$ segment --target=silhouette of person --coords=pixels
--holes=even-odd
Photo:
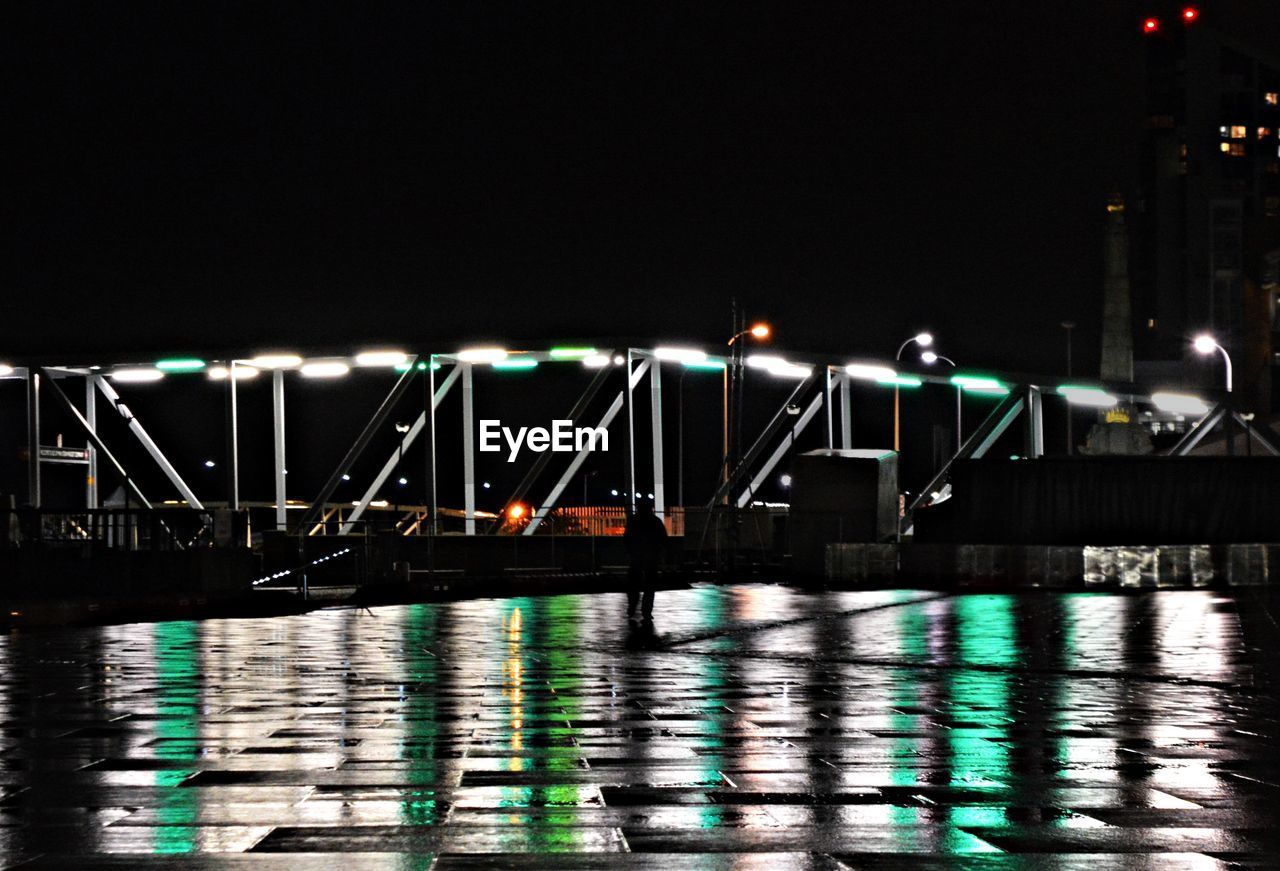
[[[638,605],[642,603],[642,613],[645,620],[651,620],[660,566],[667,536],[665,525],[653,512],[652,506],[640,503],[628,518],[623,538],[630,560],[630,588],[628,592],[628,617],[633,619]]]

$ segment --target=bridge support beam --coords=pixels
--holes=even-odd
[[[383,485],[396,469],[401,459],[428,424],[428,413],[424,410],[417,418],[352,511],[339,529],[339,534],[349,534]],[[433,432],[435,410],[459,377],[461,366],[455,366],[449,373],[439,387],[433,393],[430,411],[430,421]],[[435,465],[435,446],[432,440],[430,464],[433,469]],[[436,520],[433,515],[431,524],[434,530]],[[432,492],[434,500],[434,481]],[[312,534],[319,530],[313,529]]]
[[[475,476],[475,441],[473,379],[473,363],[460,363],[462,383],[462,409],[464,480],[464,500],[465,534],[474,536],[476,529],[475,517],[476,505]]]
[[[91,378],[95,386],[112,404],[135,437],[139,441],[161,470],[191,507],[202,511],[204,506],[147,432],[110,383],[103,376],[96,375]]]
[[[284,373],[282,369],[272,369],[273,444],[276,529],[282,531],[287,530],[286,501],[285,411],[284,400]]]
[[[67,396],[45,368],[41,368],[37,371],[49,384],[53,391],[54,396],[70,415],[82,428],[99,453],[111,463],[124,482],[126,493],[131,491],[144,508],[151,508],[152,504],[142,493],[132,478],[112,453],[81,412]]]
[[[28,474],[28,504],[35,509],[41,507],[41,474],[39,453],[41,436],[40,431],[40,403],[39,399],[41,372],[34,368],[28,368],[27,373]]]
[[[649,373],[651,409],[652,457],[653,487],[653,506],[655,514],[660,518],[665,518],[664,459],[661,377],[661,366],[656,358],[650,361]]]
[[[86,448],[88,455],[88,464],[86,468],[86,507],[92,510],[98,508],[98,461],[97,452],[91,440],[86,440]],[[97,392],[93,382],[93,376],[87,376],[85,380],[85,416],[88,427],[95,431],[97,426],[96,403]]]
[[[558,480],[544,501],[537,509],[530,522],[523,531],[523,535],[532,535],[554,508],[559,498],[568,484],[578,472],[591,451],[588,446],[578,451],[568,467]],[[626,397],[645,375],[650,365],[650,361],[642,359],[634,372],[630,372],[628,380],[623,390],[619,392],[601,419],[597,427],[607,429],[624,406]]]

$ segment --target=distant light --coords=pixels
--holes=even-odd
[[[132,368],[116,370],[110,373],[110,379],[122,383],[141,383],[158,381],[165,377],[165,373],[155,368]]]
[[[0,377],[8,376],[13,374],[14,370],[12,366],[5,364],[0,364]]]
[[[486,490],[491,488],[491,486],[490,482],[485,481],[487,482],[483,482],[483,489],[487,489]]]
[[[1198,397],[1190,395],[1167,392],[1158,392],[1151,395],[1152,403],[1160,410],[1169,413],[1180,414],[1192,416],[1202,416],[1209,411],[1208,405]]]
[[[398,480],[398,484],[402,486],[407,485],[408,481],[406,477],[400,477]]]
[[[655,497],[653,493],[648,493],[646,497],[653,501]]]
[[[921,353],[921,358],[924,363],[931,365],[937,362],[939,356],[931,350],[927,350]]]
[[[762,369],[768,369],[774,367],[787,365],[787,361],[782,357],[774,355],[753,354],[746,356],[745,363],[749,368]]]
[[[1208,334],[1202,334],[1195,337],[1193,344],[1194,350],[1201,354],[1211,354],[1217,349],[1218,344],[1214,337]]]
[[[1197,20],[1200,15],[1199,8],[1192,6],[1183,7],[1181,14],[1182,18],[1185,23],[1191,23]]]
[[[175,358],[159,360],[155,365],[157,369],[170,372],[186,372],[199,371],[204,369],[206,365],[204,361],[196,358]]]
[[[766,324],[760,323],[753,326],[750,330],[750,334],[757,339],[762,339],[766,338],[770,335],[771,331],[770,327]]]
[[[931,333],[925,332],[921,332],[914,337],[915,342],[922,347],[926,348],[933,344],[934,339]]]
[[[783,365],[771,367],[765,371],[776,377],[789,378],[800,380],[809,377],[813,371],[814,367],[790,363],[784,363]]]
[[[255,367],[267,369],[276,369],[293,368],[302,364],[302,358],[296,354],[280,353],[258,355],[249,361]]]
[[[494,347],[479,347],[461,350],[456,356],[460,362],[469,363],[493,363],[504,359],[509,355],[506,350]]]
[[[393,350],[372,350],[358,353],[354,359],[357,366],[366,367],[395,367],[408,362],[409,356],[406,352]]]
[[[812,372],[812,367],[795,364],[775,355],[749,355],[746,359],[746,365],[751,368],[764,370],[777,377],[800,378],[808,377]]]
[[[550,356],[557,359],[572,359],[592,357],[598,355],[596,349],[591,347],[552,347],[549,352]]]
[[[214,460],[206,460],[203,465],[207,468],[214,468],[216,464]]]
[[[710,360],[703,361],[688,361],[681,364],[687,369],[709,371],[721,371],[725,370],[726,366],[725,362]]]
[[[508,508],[508,518],[512,520],[517,520],[525,514],[526,508],[522,503],[515,503]]]
[[[849,364],[844,369],[845,373],[851,377],[862,380],[881,381],[892,379],[898,375],[892,368],[883,366],[860,364]]]
[[[387,500],[373,500],[368,504],[372,507],[377,507],[381,508],[386,507],[390,504]]]
[[[610,491],[612,496],[616,497],[619,495],[619,491],[617,489],[613,489]]]
[[[583,365],[588,368],[603,368],[609,365],[611,361],[609,356],[605,354],[592,354],[582,358]]]
[[[498,370],[524,370],[536,368],[538,365],[538,360],[528,357],[521,357],[519,358],[512,358],[495,361],[491,364],[493,369]]]
[[[1152,34],[1158,31],[1160,26],[1158,18],[1148,17],[1143,22],[1143,32],[1146,34]]]
[[[706,352],[697,349],[663,346],[654,349],[654,356],[659,360],[680,362],[684,363],[691,362],[701,362],[706,360],[707,356]]]
[[[614,365],[619,366],[623,365],[626,361],[624,356],[620,354],[613,356],[613,361]]]
[[[789,488],[792,484],[792,476],[789,474],[782,474],[779,480],[781,485],[785,488]]]
[[[239,364],[234,367],[234,377],[236,381],[244,380],[253,378],[259,376],[259,369],[247,365]],[[225,366],[216,366],[210,368],[207,373],[210,380],[224,380],[228,377],[229,369]]]
[[[877,379],[878,384],[889,386],[914,388],[922,386],[923,383],[921,379],[915,376],[905,375],[895,375],[890,378]]]
[[[395,371],[402,372],[409,371],[412,367],[420,371],[425,371],[429,368],[433,371],[440,369],[442,365],[438,362],[433,360],[429,363],[426,361],[418,361],[415,366],[411,361],[407,360],[394,365]]]
[[[343,474],[340,478],[344,481],[350,481],[350,475],[348,474]]]
[[[1079,405],[1101,408],[1110,408],[1117,404],[1117,397],[1099,388],[1083,386],[1064,385],[1059,387],[1057,392],[1066,398],[1069,403]]]
[[[338,361],[317,361],[304,364],[300,370],[301,376],[309,378],[333,378],[345,376],[350,372],[350,367],[345,363]]]

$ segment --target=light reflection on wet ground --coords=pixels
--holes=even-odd
[[[268,867],[480,867],[499,859],[517,867],[700,868],[847,867],[1026,867],[1022,853],[1039,854],[1040,867],[1223,867],[1280,863],[1274,625],[1260,603],[1202,590],[1145,594],[947,595],[924,591],[804,592],[781,586],[741,585],[662,593],[653,632],[627,625],[622,595],[544,597],[321,612],[269,619],[141,624],[0,637],[0,853],[7,867],[112,867],[264,864]]]

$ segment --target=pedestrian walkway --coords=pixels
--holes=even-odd
[[[1129,594],[1052,593],[955,595],[919,590],[808,592],[780,585],[701,586],[658,594],[653,628],[627,622],[625,595],[570,595],[319,611],[301,615],[23,632],[0,637],[0,855],[6,868],[473,868],[480,867],[650,869],[714,868],[1023,868],[1029,852],[1052,868],[1216,868],[1280,863],[1280,766],[1275,631],[1266,601],[1201,590]]]

